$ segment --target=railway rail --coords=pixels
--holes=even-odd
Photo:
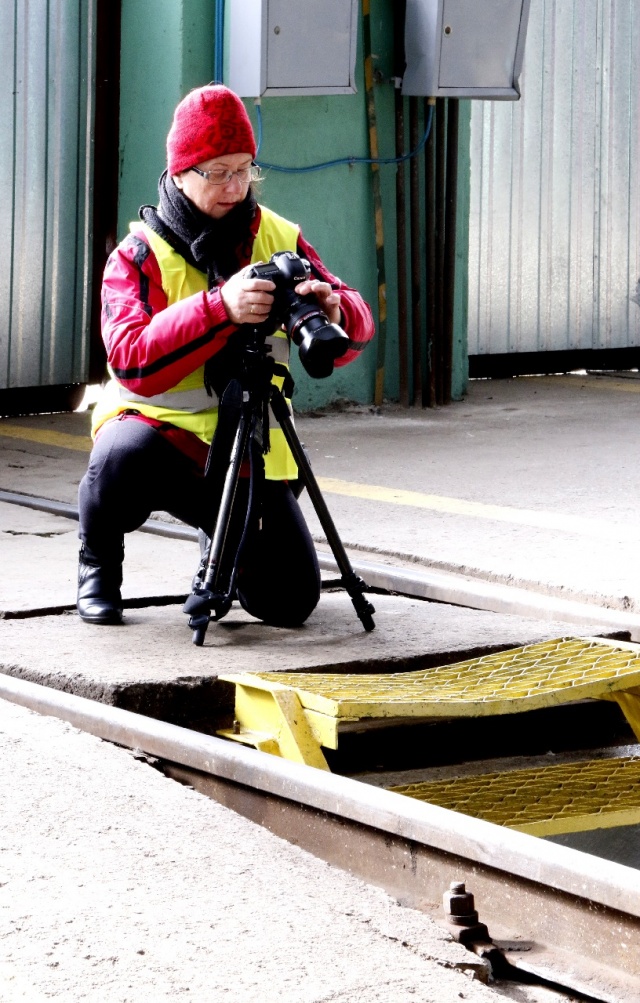
[[[495,963],[496,957],[521,971],[605,1003],[640,1002],[640,953],[637,948],[640,925],[640,872],[636,870],[365,783],[258,752],[224,740],[5,675],[0,675],[0,697],[44,714],[53,715],[103,739],[141,752],[160,761],[166,774],[188,784],[284,838],[380,887],[412,906],[436,913],[452,882],[474,893],[480,922],[488,928],[491,943],[468,924],[470,946]]]

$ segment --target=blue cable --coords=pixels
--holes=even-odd
[[[224,0],[216,0],[214,11],[214,83],[222,83],[223,79],[224,37]]]
[[[256,108],[258,128],[258,137],[256,159],[256,163],[261,167],[285,173],[304,173],[316,171],[339,165],[370,164],[386,165],[403,163],[413,158],[421,153],[429,137],[433,118],[433,105],[429,109],[429,114],[425,132],[417,147],[412,151],[400,157],[394,158],[378,158],[346,157],[304,167],[288,167],[258,160],[258,154],[262,143],[263,131],[262,115],[260,104],[256,104]]]

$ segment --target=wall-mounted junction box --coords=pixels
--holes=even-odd
[[[405,30],[406,67],[402,88],[404,95],[515,100],[520,97],[519,78],[522,68],[530,4],[530,0],[407,0]]]
[[[242,97],[289,95],[347,94],[356,92],[354,76],[356,58],[359,0],[233,0],[227,0],[229,31],[228,85]]]

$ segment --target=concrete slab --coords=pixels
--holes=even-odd
[[[78,549],[77,523],[71,520],[26,508],[0,502],[0,545],[2,556],[2,574],[0,578],[0,617],[40,613],[75,607],[76,595]],[[198,567],[199,549],[196,543],[152,536],[141,532],[127,535],[123,596],[126,601],[148,598],[174,597],[188,594],[192,577]]]
[[[244,1003],[344,1003],[355,1000],[384,1003],[407,999],[428,1003],[462,998],[472,1003],[494,1003],[510,991],[483,985],[484,963],[455,943],[428,916],[403,907],[386,894],[317,859],[188,788],[169,780],[129,753],[55,720],[0,701],[0,829],[2,833],[3,869],[0,902],[1,978],[3,1003],[36,1003],[53,998],[121,1003],[168,1003],[181,996],[197,1002],[227,999]],[[514,990],[514,999],[539,999]]]
[[[459,660],[491,650],[499,650],[575,633],[575,625],[540,621],[390,596],[374,596],[376,629],[371,634],[364,631],[345,592],[327,592],[305,626],[294,630],[266,626],[235,607],[223,621],[210,625],[203,647],[191,644],[191,634],[180,606],[152,607],[128,610],[124,627],[96,627],[82,623],[75,613],[0,621],[0,671],[178,723],[231,713],[234,694],[229,684],[216,682],[220,673],[255,671],[400,671]],[[602,633],[596,621],[584,634]]]

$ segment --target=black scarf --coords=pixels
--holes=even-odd
[[[207,275],[208,289],[214,287],[234,274],[250,260],[253,240],[250,227],[257,210],[257,204],[251,190],[242,202],[221,219],[215,220],[200,211],[175,184],[172,177],[165,170],[159,180],[159,207],[144,205],[139,209],[139,217],[190,264]],[[240,346],[232,338],[224,348],[205,364],[204,383],[210,396],[213,390],[220,396],[231,378],[237,374],[240,361]]]
[[[215,220],[203,213],[185,196],[165,170],[159,180],[159,204],[158,208],[148,205],[142,206],[139,211],[140,218],[193,266],[207,274],[209,289],[227,279],[246,263],[251,254],[251,225],[258,206],[251,191],[247,193],[246,199],[221,219]]]

